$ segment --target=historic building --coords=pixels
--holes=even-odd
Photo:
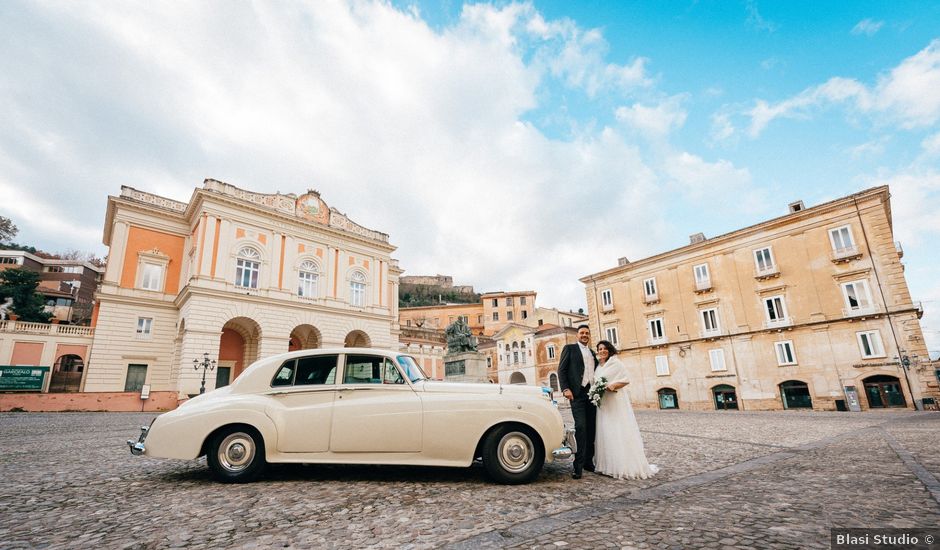
[[[793,202],[787,215],[710,239],[694,234],[689,245],[634,262],[622,258],[618,266],[583,278],[594,340],[609,339],[619,347],[632,374],[631,397],[639,407],[701,409],[813,409],[909,407],[922,400],[940,397],[937,377],[930,365],[920,325],[921,307],[911,299],[901,264],[902,248],[894,240],[888,187],[878,187],[809,208]]]
[[[430,306],[402,307],[399,311],[399,322],[401,327],[409,327],[429,329],[444,330],[459,318],[463,318],[464,321],[475,335],[484,335],[485,327],[482,303],[471,303],[469,304],[443,304]]]
[[[503,384],[525,384],[549,387],[557,391],[559,387],[557,372],[561,351],[565,344],[577,342],[577,329],[573,327],[563,327],[552,324],[543,324],[534,327],[515,323],[510,323],[493,335],[492,342],[481,350],[488,356],[488,373],[491,381]]]
[[[587,324],[589,318],[586,314],[570,311],[563,311],[551,308],[536,307],[535,312],[536,323],[538,327],[544,324],[551,324],[563,327],[576,327],[582,324]]]
[[[109,247],[108,264],[95,309],[95,338],[82,389],[87,392],[134,392],[146,384],[154,391],[174,391],[182,398],[199,392],[202,373],[194,369],[193,359],[217,358],[218,366],[206,381],[206,390],[228,383],[257,358],[298,349],[335,346],[368,346],[398,350],[399,340],[397,297],[400,271],[387,235],[358,225],[336,209],[328,207],[315,190],[302,195],[254,193],[208,178],[186,204],[124,186],[119,196],[109,196],[103,242]]]
[[[482,294],[481,299],[483,310],[484,333],[487,337],[494,335],[505,326],[513,323],[526,326],[536,326],[535,315],[534,317],[536,295],[536,291],[520,291],[506,292],[501,291]]]
[[[24,251],[14,250],[0,250],[0,270],[9,269],[21,269],[36,272],[39,278],[38,292],[42,294],[45,300],[45,310],[53,315],[53,319],[57,322],[89,325],[94,301],[94,294],[105,270],[84,260],[43,258]],[[5,308],[0,304],[1,317],[6,316]]]

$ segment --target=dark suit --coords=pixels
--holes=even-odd
[[[577,445],[574,463],[574,473],[580,475],[585,465],[593,469],[595,431],[596,417],[596,407],[588,400],[588,392],[591,386],[582,386],[582,382],[585,366],[579,343],[565,345],[561,353],[558,371],[559,382],[562,391],[571,390],[573,397],[571,401],[571,409],[575,424],[575,434]],[[597,365],[596,355],[591,351],[595,369]]]

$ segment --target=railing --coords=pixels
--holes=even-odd
[[[16,320],[2,320],[0,323],[0,332],[58,335],[77,336],[94,336],[94,327],[28,322]]]
[[[648,339],[649,345],[654,346],[666,344],[668,342],[667,338],[664,336],[659,338],[655,338],[651,337]]]
[[[832,252],[832,261],[835,262],[845,261],[857,258],[862,255],[857,246],[853,245],[847,247],[834,249]]]
[[[655,292],[651,294],[646,294],[644,295],[644,299],[645,303],[649,304],[651,303],[655,303],[659,301],[658,292]]]
[[[711,278],[707,278],[702,280],[696,280],[695,285],[697,291],[706,291],[712,289],[712,283],[710,279]]]
[[[894,245],[896,250],[898,254],[899,258],[902,258],[904,254],[902,246],[900,242],[895,240]]]
[[[703,338],[713,338],[721,335],[720,329],[716,328],[711,330],[703,329],[701,334]]]
[[[877,304],[872,304],[865,307],[849,308],[843,308],[843,317],[849,318],[850,317],[860,317],[873,315],[881,313],[881,307]]]
[[[778,328],[787,327],[792,325],[792,317],[787,317],[774,320],[765,320],[764,325],[765,329],[773,329]]]
[[[757,269],[756,272],[755,278],[759,279],[777,277],[780,273],[778,268],[775,263],[774,265],[768,266],[762,269]]]

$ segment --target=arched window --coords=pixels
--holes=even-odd
[[[550,386],[553,391],[558,391],[559,389],[558,377],[555,373],[551,373],[549,379]]]
[[[301,263],[299,270],[298,283],[298,296],[312,298],[318,296],[317,284],[318,280],[317,265],[313,262],[308,260]]]
[[[357,307],[364,307],[365,301],[366,277],[361,271],[354,271],[350,278],[350,304]]]
[[[236,286],[253,289],[257,289],[260,271],[261,257],[259,252],[253,248],[249,247],[243,247],[238,251],[236,262],[236,275],[235,282]]]

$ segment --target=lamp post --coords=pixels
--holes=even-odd
[[[205,394],[205,388],[206,372],[215,369],[216,364],[216,360],[210,360],[208,352],[204,352],[204,356],[202,362],[198,359],[193,359],[194,368],[197,372],[201,369],[203,370],[201,383],[200,394]]]

